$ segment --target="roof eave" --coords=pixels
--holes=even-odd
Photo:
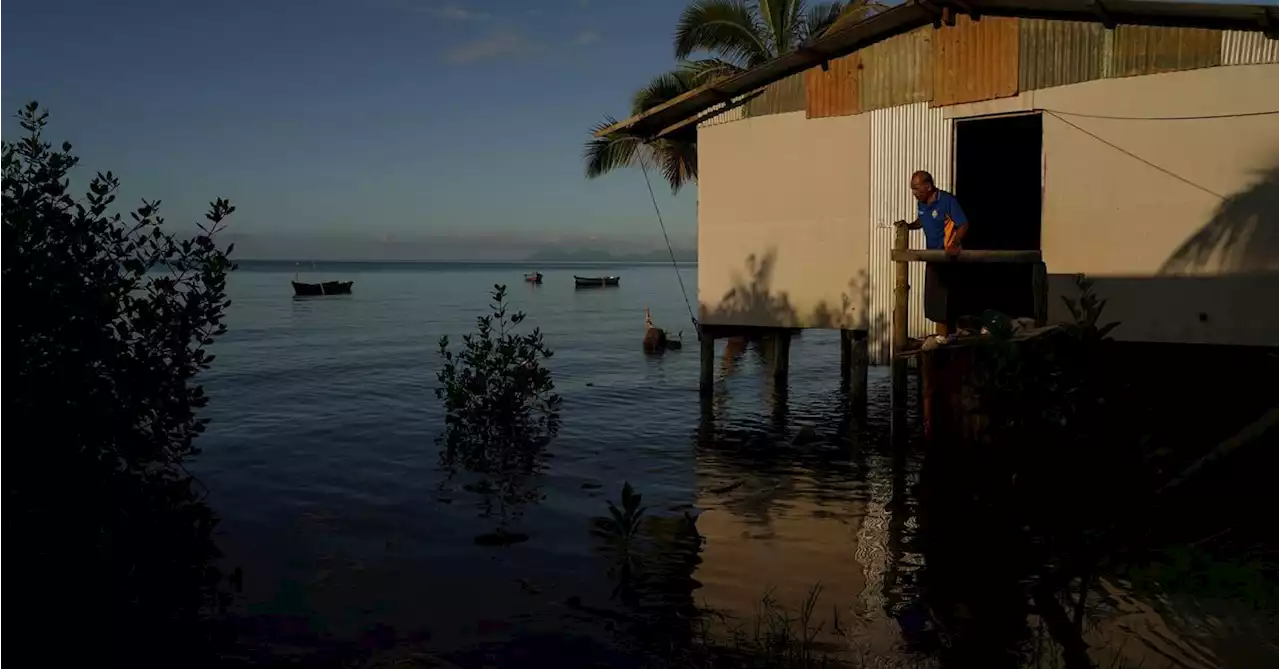
[[[1276,6],[1169,2],[1148,0],[905,0],[903,4],[890,8],[863,21],[834,31],[802,49],[786,54],[745,72],[706,84],[664,103],[596,132],[598,138],[622,131],[650,141],[700,120],[702,115],[714,106],[754,92],[773,82],[804,71],[902,33],[933,23],[938,25],[957,14],[1100,22],[1109,27],[1126,24],[1261,31],[1274,39],[1277,25]]]

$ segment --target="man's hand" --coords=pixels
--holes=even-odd
[[[921,220],[917,219],[916,220],[909,222],[902,220],[897,221],[893,223],[893,228],[902,228],[904,227],[909,230],[921,229],[922,225]]]
[[[945,247],[945,253],[949,256],[954,257],[958,255],[962,249],[960,244],[958,241],[954,243]]]

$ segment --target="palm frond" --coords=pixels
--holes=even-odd
[[[697,178],[697,146],[695,141],[664,139],[655,141],[652,147],[654,159],[671,189],[673,194],[677,193],[686,184],[696,182]]]
[[[818,39],[833,25],[837,23],[843,14],[850,5],[838,1],[816,3],[808,7],[799,29],[801,43],[807,43]]]
[[[700,86],[713,81],[741,73],[743,69],[735,64],[716,58],[709,58],[680,62],[680,68],[690,73],[694,87]]]
[[[743,0],[693,0],[682,13],[677,25],[675,40],[675,54],[677,59],[686,59],[696,51],[706,51],[724,60],[742,67],[751,67],[767,61],[774,55],[764,35],[765,31],[754,8]]]
[[[850,0],[843,8],[836,19],[828,24],[819,32],[811,33],[814,39],[829,31],[838,30],[863,21],[875,14],[889,7],[886,3],[873,0]]]
[[[590,139],[584,144],[585,177],[592,179],[620,168],[634,166],[640,158],[638,154],[643,148],[643,143],[637,137],[623,133],[612,133],[604,137],[595,137],[596,133],[615,124],[616,120],[610,116],[593,126]]]
[[[791,51],[796,34],[797,20],[804,2],[800,0],[757,0],[760,18],[763,25],[766,36],[770,39],[772,55],[776,56]]]
[[[695,81],[696,72],[682,68],[658,75],[642,88],[633,95],[631,114],[635,115],[675,98],[693,89],[698,85]]]

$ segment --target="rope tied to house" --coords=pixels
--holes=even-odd
[[[694,330],[700,341],[702,337],[700,324],[695,315],[681,274],[674,253],[656,197],[647,168],[645,161],[641,159],[640,165],[653,206],[657,220],[660,226],[669,254],[670,259],[679,284],[682,295]]]

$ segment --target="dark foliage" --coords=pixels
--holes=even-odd
[[[3,221],[6,371],[5,416],[8,420],[10,470],[6,480],[7,521],[19,543],[11,543],[9,574],[21,577],[12,624],[25,646],[65,662],[78,655],[94,657],[96,664],[191,666],[211,651],[210,613],[226,602],[212,560],[219,555],[211,537],[216,521],[181,462],[198,451],[192,443],[208,422],[196,415],[208,400],[194,378],[214,360],[204,348],[224,332],[225,278],[232,265],[213,240],[234,208],[224,200],[214,202],[196,237],[180,240],[165,231],[156,202],[144,202],[128,220],[107,212],[120,182],[110,172],[96,175],[79,201],[69,195],[69,178],[79,162],[67,142],[57,149],[43,139],[47,116],[33,101],[17,114],[26,136],[3,146]]]
[[[441,385],[435,395],[445,403],[446,427],[441,439],[441,464],[453,474],[463,470],[477,477],[467,488],[483,495],[485,517],[493,513],[495,501],[502,525],[525,503],[536,500],[540,494],[531,481],[545,466],[545,448],[558,431],[560,398],[555,392],[550,370],[541,364],[553,355],[537,328],[523,335],[516,331],[526,316],[521,312],[509,312],[505,286],[496,285],[492,294],[491,314],[477,318],[477,332],[463,336],[461,351],[452,351],[447,335],[438,342],[444,365],[437,377]]]

